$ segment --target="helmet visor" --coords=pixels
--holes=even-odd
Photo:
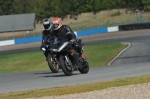
[[[45,29],[49,29],[50,25],[51,24],[45,24],[44,27]]]
[[[54,28],[57,28],[59,25],[60,24],[54,24]]]

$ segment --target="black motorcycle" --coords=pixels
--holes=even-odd
[[[61,68],[65,75],[70,76],[72,75],[73,71],[79,70],[80,72],[80,73],[84,74],[89,72],[89,65],[87,60],[85,56],[83,56],[79,57],[79,61],[80,67],[76,67],[75,63],[73,59],[72,55],[69,54],[70,48],[71,45],[72,47],[72,43],[68,41],[65,40],[65,38],[60,37],[56,37],[58,38],[55,38],[54,43],[52,45],[49,50],[50,50],[50,52],[48,56],[50,56],[54,62],[56,62],[57,65]]]

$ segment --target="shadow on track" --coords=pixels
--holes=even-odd
[[[42,72],[38,73],[33,73],[36,75],[47,75],[45,76],[39,76],[42,77],[47,77],[45,78],[50,77],[70,77],[68,76],[67,76],[63,73],[60,74],[60,72],[58,73],[46,72]],[[78,75],[82,73],[73,73],[72,76]]]
[[[71,77],[71,76],[67,76],[64,74],[58,74],[60,75],[55,75],[43,76],[41,77]],[[80,73],[75,73],[77,74],[72,74],[72,76],[78,75],[82,74]]]
[[[33,73],[36,74],[54,74],[51,72],[41,72],[43,73],[39,72],[41,73]]]

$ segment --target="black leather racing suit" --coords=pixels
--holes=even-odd
[[[76,52],[72,53],[74,60],[77,66],[79,66],[78,61],[79,63],[79,57],[81,53],[79,52],[81,52],[81,48],[82,48],[80,44],[77,43],[76,36],[69,26],[65,25],[62,25],[60,29],[56,30],[54,30],[54,32],[52,34],[53,36],[58,37],[63,37],[67,40],[69,41],[73,39],[74,39],[73,46],[79,53],[79,54],[75,51]]]
[[[42,51],[42,48],[46,48],[47,43],[49,45],[51,45],[49,44],[53,42],[53,37],[52,32],[54,31],[50,30],[44,30],[42,33],[42,44],[40,48]],[[47,60],[47,55],[48,55],[47,51],[43,51],[44,56],[45,54],[45,56]]]

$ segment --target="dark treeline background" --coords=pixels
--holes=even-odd
[[[18,14],[35,13],[36,15],[36,19],[39,20],[44,18],[47,17],[55,16],[62,17],[62,18],[69,14],[72,16],[75,16],[83,12],[93,12],[95,13],[102,10],[124,8],[132,10],[138,9],[147,11],[150,10],[150,0],[0,0],[0,15],[5,15]]]

